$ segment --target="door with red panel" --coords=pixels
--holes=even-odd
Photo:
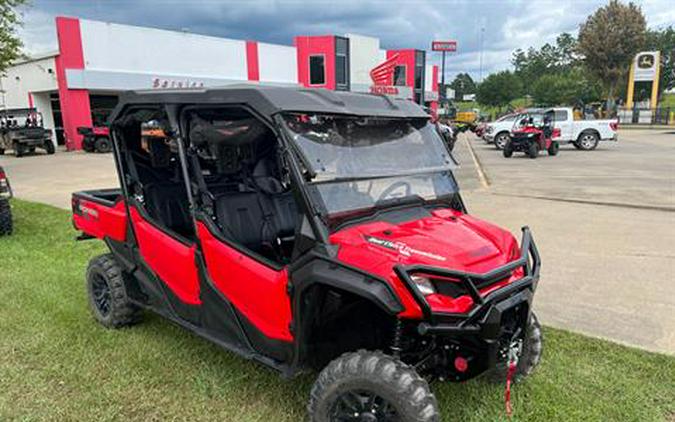
[[[256,330],[272,341],[291,342],[293,338],[289,326],[291,322],[291,303],[287,292],[288,278],[287,266],[276,266],[241,248],[236,247],[217,234],[218,229],[202,221],[197,222],[197,234],[206,265],[207,273],[213,285]]]
[[[197,305],[201,304],[199,281],[195,258],[196,246],[194,242],[169,231],[151,218],[143,209],[141,205],[133,205],[129,208],[140,255],[152,271],[180,302],[190,305]]]

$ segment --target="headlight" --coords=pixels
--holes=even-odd
[[[488,126],[486,130],[487,133],[492,133],[494,129],[493,127],[489,126]]]
[[[410,277],[416,285],[420,292],[425,296],[436,293],[436,290],[432,282],[426,277],[418,276],[414,275]]]

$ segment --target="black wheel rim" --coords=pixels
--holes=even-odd
[[[338,422],[349,421],[358,422],[398,422],[400,419],[395,407],[391,403],[380,396],[369,391],[361,390],[351,390],[345,392],[338,396],[333,405],[331,411],[331,421]]]
[[[111,304],[111,298],[110,289],[108,284],[103,277],[94,274],[92,282],[92,296],[94,305],[99,313],[105,318],[110,312]]]

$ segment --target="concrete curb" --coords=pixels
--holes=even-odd
[[[470,156],[471,156],[480,181],[483,188],[490,188],[490,182],[488,177],[477,155],[474,150],[470,140],[469,140],[467,135],[463,133],[463,139],[469,151]]]

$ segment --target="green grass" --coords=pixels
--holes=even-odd
[[[158,420],[303,421],[306,401],[313,375],[285,381],[273,371],[229,353],[155,316],[147,315],[143,324],[119,331],[107,330],[96,324],[87,312],[83,276],[88,259],[106,251],[99,241],[75,242],[68,212],[42,205],[13,201],[16,229],[14,236],[0,238],[0,421],[25,420]],[[545,357],[536,374],[514,389],[515,420],[544,421],[556,420],[597,421],[673,421],[675,417],[675,358],[641,351],[555,329],[545,328]],[[503,387],[475,380],[462,384],[433,385],[445,419],[463,421],[506,420],[502,399]]]
[[[675,108],[675,94],[664,94],[659,105],[659,107],[666,107]]]

